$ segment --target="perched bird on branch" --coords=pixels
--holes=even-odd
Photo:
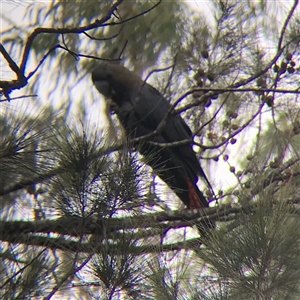
[[[208,181],[192,148],[192,132],[180,115],[175,114],[170,103],[164,98],[162,94],[131,71],[124,67],[116,63],[104,61],[92,72],[92,81],[100,93],[106,97],[107,101],[111,106],[111,110],[115,112],[127,135],[132,139],[140,138],[136,143],[138,151],[146,158],[147,162],[157,174],[177,195],[186,206],[190,209],[198,209],[208,207],[208,202],[196,184],[199,176]],[[186,141],[186,143],[177,143],[181,141]],[[165,144],[160,146],[157,144]]]

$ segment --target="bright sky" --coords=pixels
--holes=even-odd
[[[215,192],[217,193],[219,189],[225,189],[233,185],[236,181],[235,176],[229,172],[229,167],[227,162],[224,162],[221,157],[218,162],[210,161],[210,165],[204,168],[210,168],[211,179],[215,188]],[[0,21],[0,31],[7,30],[7,24],[5,21],[5,16],[7,16],[14,19],[17,24],[21,24],[24,23],[23,17],[25,8],[30,1],[27,2],[23,1],[0,1],[0,12],[2,15],[2,21]],[[83,91],[93,89],[92,94],[93,98],[100,99],[98,92],[92,87],[92,83],[89,76],[87,76],[86,81],[77,86],[73,91],[64,91],[65,95],[60,95],[56,98],[60,99],[64,97],[69,97],[81,102],[84,97]],[[90,119],[92,124],[97,127],[103,126],[105,121],[101,112],[102,108],[100,102],[95,102],[90,108]],[[194,9],[205,10],[207,16],[212,16],[210,8],[211,2],[209,1],[187,1]],[[233,165],[235,161],[234,157],[240,157],[241,147],[238,142],[237,144],[229,146],[227,153],[230,153],[230,161]],[[0,69],[0,73],[1,79],[7,79],[14,78],[14,73],[9,72],[9,69],[6,65],[2,57],[1,56]],[[15,109],[24,104],[17,101],[17,102],[1,105],[0,110],[0,114],[5,113],[5,109]],[[45,103],[47,100],[47,96],[41,89],[39,96]],[[23,95],[25,93],[21,90],[13,93],[13,96]],[[41,85],[49,84],[49,79],[44,77]],[[30,70],[31,66],[29,65],[28,70]],[[285,3],[289,3],[292,1],[288,1]],[[32,66],[36,66],[33,63]],[[74,123],[76,119],[74,118]],[[245,150],[245,155],[247,154]]]
[[[217,162],[211,161],[209,166],[210,170],[209,174],[214,174],[211,179],[215,186],[216,192],[220,189],[225,189],[232,185],[236,180],[235,176],[229,172],[229,164],[221,159]],[[26,6],[32,1],[24,2],[26,1],[2,1],[0,4],[0,12],[2,15],[2,20],[0,23],[0,30],[2,31],[7,29],[7,24],[5,21],[5,17],[13,18],[17,25],[26,22],[23,17]],[[91,97],[95,99],[100,99],[100,96],[92,86],[89,75],[84,82],[78,85],[72,90],[59,89],[65,94],[60,94],[56,99],[63,99],[67,97],[77,102],[83,101],[86,95],[83,91],[90,91],[92,87]],[[103,108],[98,100],[90,108],[90,119],[92,123],[99,127],[104,126],[105,122],[103,115],[100,113]],[[210,1],[186,1],[190,6],[197,10],[204,10],[206,15],[212,17],[210,6],[212,5]],[[14,78],[14,75],[7,66],[5,61],[1,57],[0,70],[1,78]],[[229,146],[228,150],[230,154],[230,162],[234,165],[234,156],[239,154],[240,150],[239,143]],[[41,79],[41,86],[49,85],[49,80],[45,77]],[[42,89],[38,96],[46,102],[47,100],[47,95],[44,95]],[[21,90],[13,92],[13,96],[23,95],[24,91]],[[11,108],[15,105],[21,105],[17,102],[11,103],[5,106]],[[286,5],[290,5],[291,1],[285,1]],[[203,161],[205,170],[208,166]],[[39,2],[35,2],[35,5],[39,5]],[[91,101],[87,101],[88,105],[90,105]],[[29,65],[27,69],[30,70],[31,66]],[[3,107],[0,110],[3,114]],[[32,68],[36,65],[35,61]],[[45,3],[40,2],[42,6]],[[19,59],[16,60],[18,63]]]
[[[225,189],[232,185],[236,180],[234,175],[230,173],[228,163],[221,159],[217,162],[211,161],[208,167],[207,161],[203,161],[202,163],[208,174],[214,174],[214,177],[210,179],[215,187],[215,192],[217,193],[219,189]],[[26,6],[30,1],[26,3],[19,1],[2,1],[0,4],[0,11],[2,15],[2,23],[0,21],[1,31],[7,29],[7,24],[5,21],[6,15],[13,19],[17,24],[23,24],[27,21],[23,17]],[[80,84],[77,84],[73,90],[59,89],[65,93],[59,95],[56,99],[63,99],[68,97],[74,101],[79,102],[86,97],[81,91],[89,91],[92,87],[92,93],[91,95],[94,99],[101,98],[96,90],[91,85],[90,77],[87,77],[87,80]],[[93,125],[99,128],[104,126],[106,122],[105,118],[101,112],[102,109],[101,102],[97,101],[90,107],[90,120]],[[210,1],[187,1],[189,5],[198,10],[205,10],[207,16],[212,16],[209,8],[211,4]],[[1,59],[0,69],[1,77],[8,79],[9,77],[14,78],[14,75]],[[7,104],[5,108],[13,109],[17,109],[13,107],[21,105],[23,110],[25,105],[17,101]],[[40,86],[47,86],[49,89],[49,82],[48,78],[42,77]],[[47,102],[47,95],[40,90],[39,96],[42,102]],[[22,90],[13,92],[13,98],[24,94],[24,90]],[[238,151],[237,145],[233,145],[228,149],[231,151]],[[32,62],[32,67],[29,63],[27,70],[35,68],[36,62]],[[91,105],[91,101],[87,101],[88,105]],[[3,107],[0,111],[3,113]],[[34,5],[38,5],[37,1]],[[76,118],[74,118],[74,122],[76,122]],[[206,169],[209,167],[210,171]],[[19,59],[16,60],[18,63]]]

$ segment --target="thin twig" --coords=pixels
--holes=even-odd
[[[20,68],[23,75],[25,72],[27,62],[32,45],[34,40],[38,35],[43,33],[58,34],[76,33],[78,34],[83,33],[86,31],[101,27],[106,21],[110,19],[112,14],[123,1],[121,0],[117,0],[111,7],[108,12],[104,17],[99,20],[97,20],[91,24],[85,26],[70,28],[56,28],[58,29],[50,28],[42,28],[44,27],[37,28],[30,34],[25,45],[25,48],[23,54]]]

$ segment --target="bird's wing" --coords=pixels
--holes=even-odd
[[[137,96],[133,97],[135,104],[131,103],[133,112],[135,116],[130,116],[136,120],[137,136],[142,136],[150,133],[154,131],[164,119],[167,115],[166,122],[156,138],[156,142],[165,143],[169,143],[192,139],[192,132],[180,115],[173,115],[170,113],[172,108],[171,104],[163,97],[163,95],[150,85],[144,83]],[[191,172],[192,180],[195,180],[197,174],[204,176],[204,174],[199,162],[191,146],[191,142],[183,145],[175,147],[173,153],[181,159]]]
[[[135,100],[134,111],[137,115],[140,123],[147,128],[153,132],[165,118],[166,122],[160,134],[162,135],[167,142],[174,142],[192,138],[192,133],[190,129],[182,118],[178,114],[176,115],[171,114],[172,107],[170,103],[165,99],[161,93],[151,86],[145,83],[140,90]]]

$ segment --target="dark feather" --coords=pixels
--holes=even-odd
[[[144,136],[153,132],[166,117],[166,123],[158,135],[151,137],[148,141],[159,143],[170,143],[185,140],[192,140],[192,133],[188,126],[180,115],[174,115],[171,113],[172,107],[170,103],[166,100],[160,92],[145,82],[131,71],[120,65],[108,62],[103,62],[92,72],[92,79],[99,92],[112,99],[117,107],[113,107],[119,119],[127,134],[132,138]],[[198,188],[196,184],[199,176],[205,176],[195,153],[192,148],[192,143],[174,147],[160,147],[144,141],[137,145],[138,151],[147,158],[148,163],[189,208],[199,208],[208,206],[207,201],[202,193]]]

